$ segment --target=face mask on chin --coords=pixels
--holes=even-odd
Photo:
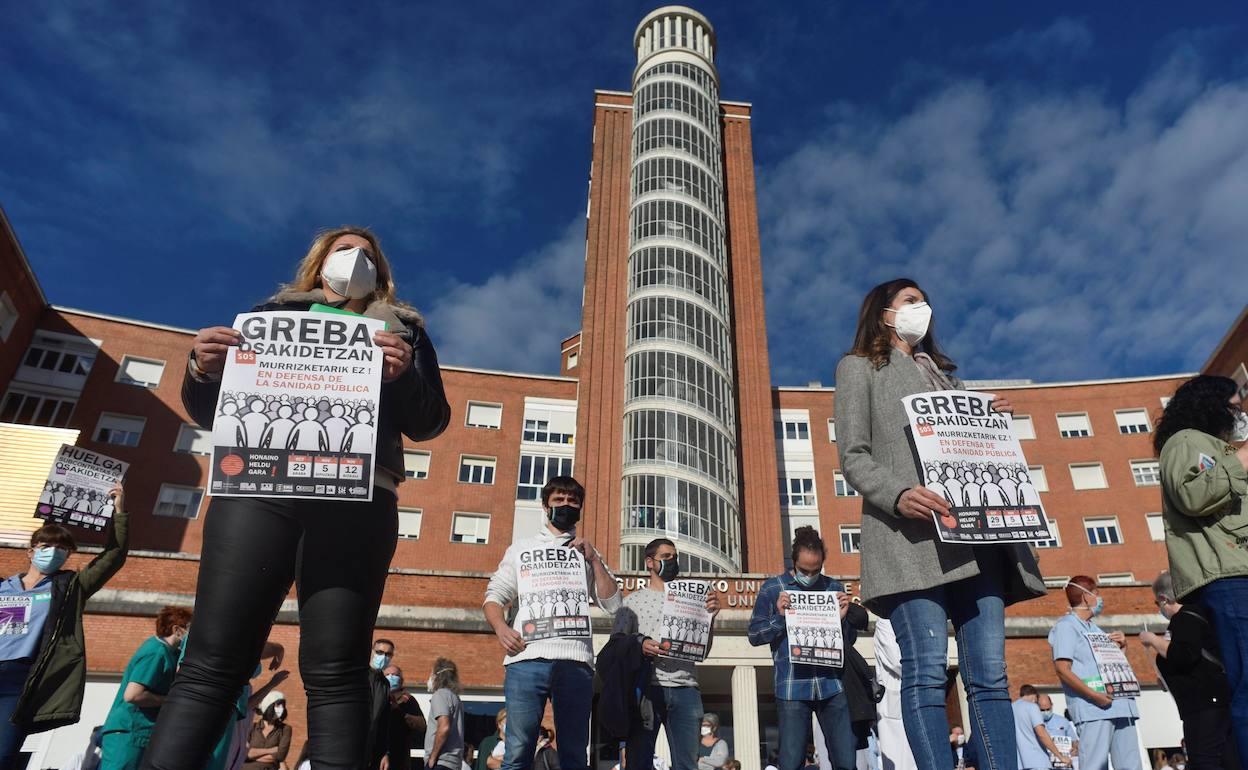
[[[375,265],[362,248],[357,248],[335,251],[328,255],[322,267],[321,276],[326,285],[337,294],[352,299],[358,299],[366,297],[376,289],[377,281],[377,270]]]

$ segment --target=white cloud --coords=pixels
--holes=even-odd
[[[1083,20],[1061,17],[1043,29],[1022,29],[986,47],[989,54],[1006,59],[1022,57],[1037,63],[1051,62],[1055,59],[1078,59],[1091,51],[1094,40],[1092,31]]]
[[[1132,375],[1198,368],[1244,304],[1244,243],[1248,243],[1248,132],[1248,81],[1210,82],[1185,52],[1150,75],[1121,103],[1093,91],[1036,93],[1014,85],[988,86],[972,79],[947,85],[893,120],[842,104],[829,109],[830,129],[770,167],[760,169],[760,214],[774,376],[783,383],[826,378],[851,341],[859,303],[871,285],[903,274],[914,278],[930,290],[943,343],[970,377],[1020,376],[1047,379]]]
[[[429,332],[438,348],[441,363],[533,373],[557,373],[560,362],[559,341],[579,330],[585,254],[585,220],[578,216],[555,240],[520,260],[510,270],[494,274],[480,284],[458,283],[442,294],[426,312]]]

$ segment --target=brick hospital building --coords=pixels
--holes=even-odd
[[[861,504],[838,468],[835,387],[776,385],[770,382],[749,104],[720,98],[717,38],[708,19],[686,7],[665,7],[643,18],[631,39],[637,58],[630,90],[594,92],[582,328],[561,342],[562,370],[556,376],[445,366],[444,376],[454,415],[450,429],[434,441],[407,446],[407,481],[400,486],[401,530],[377,632],[394,640],[409,682],[423,682],[438,654],[457,659],[465,680],[470,743],[490,731],[502,698],[502,652],[478,611],[486,583],[508,544],[542,526],[538,490],[552,474],[574,473],[590,490],[581,531],[600,549],[628,591],[638,586],[644,544],[661,535],[678,541],[684,570],[711,576],[727,597],[711,656],[698,670],[707,709],[718,712],[744,770],[758,770],[760,753],[777,746],[769,653],[749,646],[744,631],[761,580],[784,569],[791,532],[806,523],[819,527],[830,549],[825,571],[856,587]],[[30,739],[38,767],[54,767],[82,749],[91,727],[102,722],[128,658],[151,630],[159,606],[192,603],[201,544],[210,435],[188,419],[178,393],[194,331],[49,304],[10,224],[4,219],[0,240],[0,564],[6,575],[26,569],[25,541],[39,522],[30,516],[57,445],[75,442],[132,463],[127,486],[133,533],[130,562],[91,604],[86,622],[91,676],[82,723]],[[1008,395],[1018,409],[1015,423],[1056,537],[1040,548],[1042,571],[1055,590],[1071,575],[1090,572],[1109,585],[1105,625],[1132,634],[1159,621],[1146,584],[1165,566],[1157,467],[1149,433],[1166,398],[1190,373],[1167,373],[1132,379],[1055,383],[1022,380],[972,384]],[[1011,682],[1058,690],[1044,637],[1065,606],[1059,589],[1011,610],[1006,634]],[[1144,686],[1142,737],[1148,747],[1177,747],[1182,733],[1176,712],[1138,643],[1129,652]],[[1213,352],[1206,369],[1248,383],[1248,322],[1242,315],[1223,340],[1203,341]],[[294,669],[299,641],[293,596],[273,632]],[[298,747],[304,741],[302,686],[294,670],[286,685]],[[950,680],[950,718],[966,723],[965,693]],[[615,762],[613,746],[595,747],[605,768]],[[869,636],[858,647],[872,660]],[[598,644],[610,623],[600,617]]]

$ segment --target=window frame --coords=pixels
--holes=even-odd
[[[1086,438],[1095,436],[1092,426],[1089,413],[1085,411],[1083,412],[1072,412],[1056,413],[1055,418],[1060,438],[1065,439]],[[1080,435],[1066,435],[1067,431],[1063,430],[1061,423],[1061,417],[1079,417],[1082,416],[1086,424],[1086,434]]]
[[[843,498],[862,497],[861,493],[853,488],[845,477],[842,470],[837,469],[833,471],[834,485],[834,496]]]
[[[461,454],[457,479],[458,483],[482,486],[493,486],[497,478],[497,457],[467,454]],[[472,470],[468,471],[470,479],[466,481],[462,479],[465,468],[483,468],[481,475],[484,480],[485,474],[485,469],[489,468],[489,481],[471,481]],[[469,461],[479,461],[475,465]]]
[[[1014,432],[1015,437],[1020,441],[1036,440],[1035,421],[1032,415],[1027,414],[1025,415],[1018,415],[1012,416],[1011,421],[1012,426],[1017,427],[1020,421],[1024,421],[1029,427],[1030,435],[1024,436],[1018,434],[1017,428]]]
[[[1059,525],[1057,521],[1051,517],[1046,515],[1047,522],[1050,530],[1054,537],[1049,540],[1041,541],[1036,541],[1036,545],[1037,549],[1050,549],[1061,548],[1063,544]]]
[[[860,525],[838,525],[838,532],[842,554],[861,554],[861,531],[862,529]],[[857,535],[857,547],[846,551],[846,536],[849,535],[852,542],[853,536]]]
[[[828,443],[836,443],[837,440],[836,435],[836,419],[833,417],[827,419],[828,425],[828,434],[829,436]]]
[[[503,419],[504,404],[499,402],[491,402],[472,400],[468,400],[465,412],[464,424],[465,428],[492,430],[501,430]],[[470,421],[474,406],[494,408],[498,409],[498,425],[477,424]]]
[[[150,390],[158,388],[167,367],[167,360],[153,359],[124,353],[118,363],[117,371],[114,377],[114,382],[121,384],[144,388]],[[160,375],[154,383],[140,382],[124,376],[127,361],[133,361],[148,364],[160,364]]]
[[[491,525],[491,515],[488,513],[464,511],[453,511],[452,514],[449,538],[452,543],[475,545],[489,545]],[[469,518],[479,520],[483,519],[486,523],[486,531],[484,540],[475,540],[469,541],[460,539],[456,539],[456,531],[455,522],[462,518]]]
[[[398,535],[399,539],[417,541],[420,539],[421,531],[423,528],[423,509],[419,508],[405,507],[401,506],[397,509],[399,514],[398,520],[400,525]],[[415,514],[418,519],[418,523],[415,534],[405,534],[402,528],[403,514]]]
[[[1109,485],[1108,478],[1105,471],[1103,462],[1098,461],[1096,462],[1090,462],[1072,463],[1068,464],[1068,470],[1074,491],[1094,491],[1108,489]],[[1076,468],[1094,468],[1099,468],[1102,482],[1102,486],[1084,487],[1079,486],[1074,472]]]
[[[1038,465],[1028,465],[1027,472],[1029,477],[1037,492],[1042,493],[1046,493],[1050,491],[1047,475],[1047,471],[1044,464]],[[1036,481],[1036,471],[1039,471],[1040,477],[1044,480],[1043,489]]]
[[[414,480],[423,480],[429,478],[431,470],[432,451],[427,450],[403,449],[404,463],[404,478]],[[416,475],[408,475],[408,469],[406,460],[409,455],[426,457],[424,476]]]
[[[146,416],[132,415],[107,411],[101,412],[97,419],[95,429],[92,434],[92,440],[98,443],[122,447],[137,448],[141,442],[146,426]],[[102,424],[109,418],[114,418],[127,421],[138,421],[140,425],[138,431],[117,431],[135,435],[134,443],[117,442],[101,438],[101,431],[106,427]]]
[[[186,454],[194,456],[203,456],[210,457],[213,450],[213,433],[211,429],[205,429],[193,423],[183,422],[179,429],[178,433],[175,437],[175,441],[172,452],[182,454]],[[204,433],[208,441],[209,447],[207,452],[197,452],[190,448],[184,450],[179,448],[183,434],[187,429]],[[193,447],[195,442],[191,441],[189,447]]]
[[[152,515],[170,519],[191,521],[198,519],[203,506],[206,495],[205,487],[170,483],[165,482],[160,485],[157,496],[152,509]],[[167,488],[181,490],[198,492],[198,499],[194,510],[190,516],[181,516],[159,513],[159,509],[162,503],[162,499]]]
[[[1082,521],[1084,530],[1089,546],[1095,547],[1125,545],[1125,540],[1117,515],[1083,517]],[[1117,532],[1117,542],[1093,542],[1091,529],[1103,526],[1112,521],[1113,531]]]
[[[1156,512],[1146,513],[1145,518],[1151,541],[1164,543],[1166,538],[1165,533],[1165,529],[1164,514]],[[1159,525],[1156,531],[1154,531],[1154,521]]]
[[[1140,435],[1152,433],[1153,427],[1146,408],[1140,407],[1135,408],[1117,409],[1114,411],[1115,419],[1115,423],[1118,428],[1120,435]],[[1124,426],[1120,418],[1123,414],[1138,414],[1142,416],[1143,423],[1133,423],[1129,426]],[[1126,427],[1142,427],[1142,430],[1127,430]]]
[[[1128,461],[1134,483],[1136,487],[1149,487],[1160,486],[1160,463],[1159,459],[1140,459]],[[1146,474],[1137,472],[1144,466],[1151,466],[1151,470],[1148,474],[1155,480],[1149,481],[1141,481],[1141,476]]]

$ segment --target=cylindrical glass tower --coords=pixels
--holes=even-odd
[[[702,572],[738,572],[741,564],[736,413],[728,272],[725,243],[721,128],[713,30],[708,20],[692,9],[673,5],[653,11],[639,25],[634,39],[639,63],[634,71],[629,271],[625,376],[622,551],[621,563],[624,570],[644,570],[643,546],[655,537],[669,537],[678,543],[682,570]]]

